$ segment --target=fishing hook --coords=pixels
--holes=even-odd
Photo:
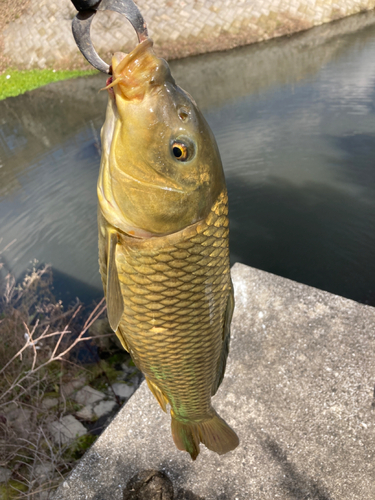
[[[77,45],[83,55],[92,66],[105,73],[111,74],[111,67],[99,57],[92,43],[90,35],[90,29],[93,18],[97,11],[113,11],[125,16],[132,25],[136,32],[139,43],[148,38],[148,33],[146,24],[136,4],[131,0],[71,0],[75,7],[79,12],[72,22],[72,32]]]

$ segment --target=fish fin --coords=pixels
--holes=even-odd
[[[159,404],[164,412],[167,412],[167,408],[166,406],[168,402],[167,398],[165,396],[162,391],[158,388],[156,384],[146,377],[146,381],[149,388],[152,393],[157,400]]]
[[[233,450],[239,445],[239,439],[237,435],[225,421],[214,411],[212,417],[199,423],[190,422],[188,423],[177,420],[171,410],[172,419],[171,426],[173,439],[177,448],[180,450],[188,452],[195,461],[200,451],[199,442],[203,443],[207,448],[221,455]]]
[[[217,374],[216,378],[212,387],[212,396],[215,395],[223,380],[226,367],[226,364],[229,351],[230,335],[230,326],[233,314],[234,308],[234,298],[233,285],[231,281],[231,287],[230,292],[228,298],[227,305],[224,318],[223,333],[223,341],[222,348],[218,362],[217,367]]]
[[[108,249],[107,256],[108,254],[107,269],[107,288],[106,292],[107,312],[109,323],[112,329],[116,332],[118,328],[124,310],[124,306],[116,264],[116,247],[118,239],[118,236],[116,232],[112,230],[108,230]]]
[[[126,338],[120,327],[118,327],[116,331],[116,335],[119,339],[123,348],[128,352],[130,352],[129,348],[127,344]]]

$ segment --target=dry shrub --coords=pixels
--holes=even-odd
[[[54,440],[49,430],[51,422],[69,411],[74,411],[73,403],[65,397],[62,387],[81,373],[83,369],[70,360],[69,356],[78,344],[91,338],[86,335],[87,330],[105,311],[104,299],[98,304],[84,322],[82,305],[78,302],[64,311],[62,303],[54,300],[51,290],[52,272],[49,266],[38,267],[35,263],[22,282],[17,285],[13,277],[4,273],[0,283],[1,296],[0,301],[0,466],[12,470],[12,476],[5,485],[0,483],[0,498],[47,499],[54,488],[70,470],[79,455],[78,450],[91,444],[93,437],[89,435],[83,436],[76,442],[64,445]],[[57,405],[52,408],[45,404],[47,398],[56,398]]]

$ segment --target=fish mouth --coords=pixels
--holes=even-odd
[[[148,38],[137,45],[133,51],[128,54],[117,52],[112,56],[112,77],[108,78],[105,89],[109,90],[113,89],[115,96],[119,95],[127,100],[142,100],[149,89],[162,84],[167,80],[174,81],[170,74],[169,68],[164,60],[157,57],[154,52],[153,47],[153,41]]]

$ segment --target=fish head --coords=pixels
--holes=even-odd
[[[205,218],[225,185],[221,161],[216,141],[209,126],[191,96],[176,85],[166,61],[154,55],[152,40],[147,39],[141,43],[129,54],[116,53],[112,60],[113,78],[109,85],[112,126],[102,129],[102,142],[108,146],[104,154],[108,171],[105,196],[117,213],[115,218],[122,223],[124,231],[137,236],[147,236],[171,234]]]

